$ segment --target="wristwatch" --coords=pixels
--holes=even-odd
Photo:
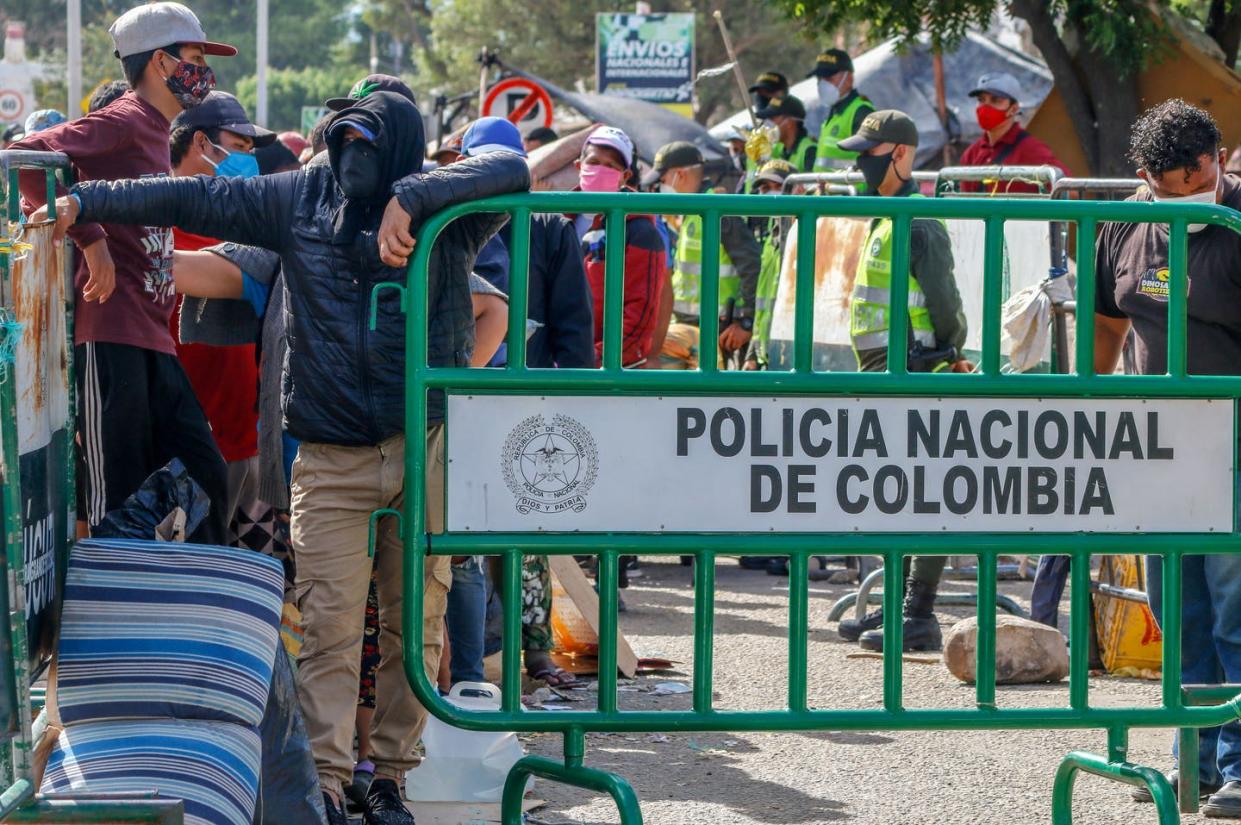
[[[745,332],[752,332],[754,322],[753,318],[747,316],[735,320],[740,325]]]

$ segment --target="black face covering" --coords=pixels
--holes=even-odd
[[[379,155],[375,146],[365,139],[355,139],[342,147],[339,161],[338,182],[346,197],[357,200],[371,200],[378,194],[383,182],[381,179],[382,173]]]
[[[408,99],[391,92],[376,91],[359,100],[350,108],[337,113],[329,124],[326,139],[329,160],[342,201],[335,209],[335,226],[334,243],[351,244],[361,231],[377,228],[394,182],[421,170],[425,148],[421,115]],[[375,135],[373,141],[361,140],[343,141],[347,125]]]
[[[893,152],[880,155],[859,155],[855,161],[864,178],[869,189],[876,192],[886,177],[888,169],[892,162]]]

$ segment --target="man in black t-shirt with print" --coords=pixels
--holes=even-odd
[[[1148,223],[1108,223],[1100,231],[1096,260],[1095,370],[1100,374],[1114,373],[1126,337],[1132,328],[1134,361],[1137,374],[1165,374],[1167,362],[1168,226]],[[1217,125],[1209,113],[1174,98],[1142,114],[1133,130],[1130,155],[1147,186],[1129,200],[1216,203],[1241,209],[1241,180],[1223,172],[1227,157]],[[1188,277],[1187,369],[1190,374],[1241,374],[1241,236],[1224,227],[1190,223],[1188,241]],[[1241,555],[1185,556],[1182,565],[1182,679],[1184,684],[1241,683]],[[1241,818],[1241,724],[1235,723],[1202,731],[1200,755],[1201,792],[1211,795],[1201,811],[1208,817]],[[1157,556],[1147,563],[1148,598],[1157,619],[1162,619],[1162,574]],[[1151,801],[1150,792],[1143,787],[1132,792],[1137,801]],[[1166,506],[1177,506],[1170,496]]]

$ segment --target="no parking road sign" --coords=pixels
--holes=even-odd
[[[552,102],[546,90],[535,82],[522,78],[507,78],[492,86],[487,93],[482,108],[482,115],[504,117],[516,125],[524,132],[542,126],[550,126],[553,119]]]

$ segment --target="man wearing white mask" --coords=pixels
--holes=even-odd
[[[737,215],[724,215],[720,220],[718,312],[720,320],[719,348],[724,356],[744,355],[750,341],[753,327],[756,285],[761,267],[761,249],[746,221]],[[700,319],[700,292],[703,230],[703,217],[696,215],[685,215],[681,223],[671,279],[674,298],[674,316],[676,323],[697,327]],[[648,186],[658,182],[661,193],[699,194],[709,190],[705,180],[705,159],[697,147],[685,141],[676,141],[659,148],[653,166],[642,183]]]
[[[816,77],[819,101],[828,111],[820,131],[814,171],[821,172],[852,167],[858,153],[839,149],[838,143],[857,133],[866,117],[875,111],[875,105],[854,87],[854,67],[848,52],[833,48],[821,53],[808,77]]]
[[[1101,375],[1114,372],[1125,340],[1133,331],[1135,373],[1161,375],[1167,368],[1169,277],[1168,226],[1154,223],[1106,223],[1101,227],[1096,256],[1095,370]],[[1132,131],[1130,155],[1147,187],[1128,200],[1212,204],[1241,208],[1241,180],[1222,171],[1228,155],[1212,115],[1176,98],[1150,109],[1139,118]],[[1196,375],[1237,375],[1241,367],[1241,263],[1241,237],[1227,228],[1204,224],[1188,225],[1187,371]],[[1186,555],[1182,561],[1182,679],[1185,684],[1233,683],[1241,679],[1241,555]],[[1199,767],[1202,794],[1212,794],[1201,810],[1207,817],[1241,818],[1241,725],[1234,721],[1220,728],[1202,730]],[[1148,597],[1157,620],[1161,621],[1164,596],[1159,558],[1147,561]],[[1132,792],[1137,801],[1152,801],[1149,792]]]

